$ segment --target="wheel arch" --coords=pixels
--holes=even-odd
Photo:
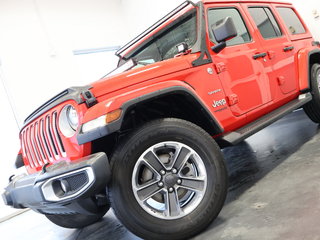
[[[155,118],[162,118],[173,117],[178,118],[192,122],[206,130],[212,136],[222,133],[223,129],[202,101],[191,91],[181,86],[175,86],[153,92],[129,101],[122,106],[125,110],[123,120],[121,127],[121,129],[125,128],[131,114],[135,114],[138,109],[140,112],[142,107],[145,112],[149,110],[151,115],[154,114],[153,116],[143,116],[152,121]]]
[[[205,130],[208,134],[212,136],[221,134],[224,130],[205,105],[196,94],[189,85],[185,86],[173,86],[150,92],[131,99],[125,102],[121,105],[122,113],[120,119],[108,126],[108,130],[95,135],[95,137],[87,140],[93,141],[93,152],[98,151],[108,142],[108,146],[117,144],[119,135],[123,137],[132,130],[146,122],[161,118],[177,118],[192,122]],[[108,153],[111,154],[112,150]],[[112,149],[116,146],[113,146]]]
[[[316,63],[320,64],[320,49],[310,48],[306,48],[308,49],[303,49],[299,51],[298,55],[298,59],[299,79],[299,83],[300,91],[303,92],[309,92],[311,89],[311,70],[312,66]]]
[[[312,51],[309,54],[309,67],[308,78],[310,89],[311,87],[311,80],[312,70],[312,66],[317,63],[318,64],[320,64],[320,49],[316,49]]]

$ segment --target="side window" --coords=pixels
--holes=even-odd
[[[209,9],[208,16],[210,39],[215,43],[217,43],[211,31],[211,25],[212,25],[221,20],[222,20],[227,17],[231,17],[232,18],[236,28],[238,32],[238,35],[234,38],[226,42],[228,47],[229,46],[241,44],[248,42],[252,41],[251,40],[250,34],[249,34],[244,22],[238,10],[234,8],[225,8],[221,9]]]
[[[250,15],[251,15],[261,34],[265,39],[275,38],[281,36],[282,36],[282,34],[279,26],[270,9],[266,7],[250,7],[249,9]]]
[[[290,33],[294,35],[297,34],[302,34],[306,32],[305,28],[296,14],[293,9],[284,7],[279,7],[277,8],[279,13],[283,19]]]

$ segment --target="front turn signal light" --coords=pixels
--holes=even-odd
[[[121,109],[116,109],[118,110],[113,111],[88,122],[83,124],[82,128],[82,132],[84,133],[92,131],[95,129],[106,126],[107,125],[117,120],[121,117],[122,111]]]
[[[108,124],[117,120],[121,117],[122,111],[121,109],[117,109],[117,110],[111,112],[107,114],[106,115],[106,123]]]

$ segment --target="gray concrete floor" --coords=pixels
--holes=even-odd
[[[282,239],[303,240],[320,240],[320,230],[319,226],[320,218],[320,141],[319,127],[308,119],[302,110],[291,114],[251,137],[241,144],[223,150],[230,174],[230,187],[228,197],[224,207],[217,219],[212,223],[206,231],[194,238],[196,240],[212,239],[241,240],[269,240]],[[46,218],[31,211],[29,211],[0,224],[0,239],[49,240],[112,239],[134,240],[138,238],[126,230],[113,215],[111,210],[100,222],[81,230],[63,229],[49,222]]]

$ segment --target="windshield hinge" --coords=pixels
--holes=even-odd
[[[195,67],[207,64],[212,62],[212,59],[209,51],[207,46],[206,37],[205,11],[203,1],[202,3],[201,1],[197,3],[198,13],[198,28],[197,41],[193,47],[192,48],[192,53],[200,52],[201,53],[198,59],[194,60],[191,64]]]

